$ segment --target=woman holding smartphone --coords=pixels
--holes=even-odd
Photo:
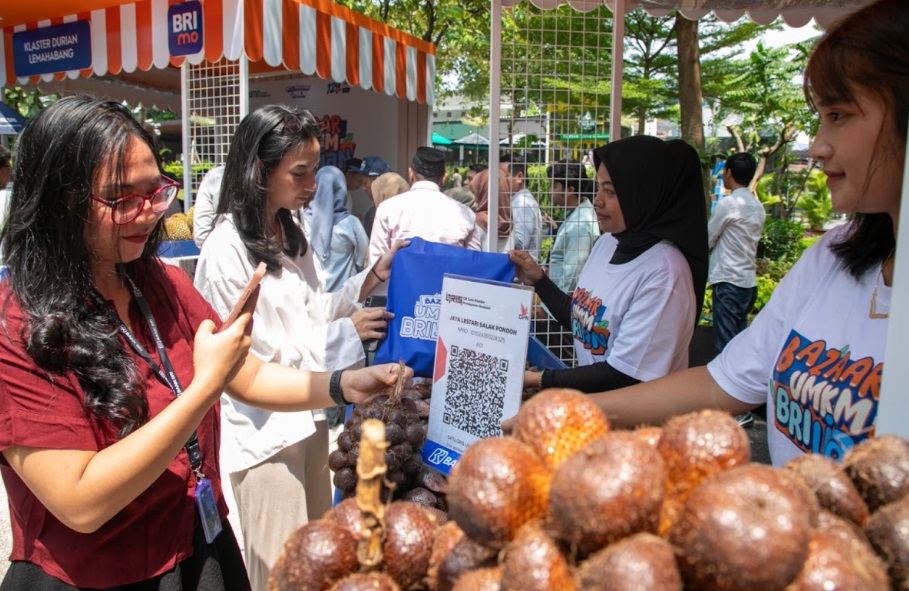
[[[295,213],[312,201],[320,159],[319,124],[310,113],[272,104],[253,111],[239,125],[227,157],[215,229],[204,244],[195,274],[195,284],[218,313],[226,315],[260,261],[269,268],[261,283],[251,337],[251,352],[261,359],[301,369],[334,371],[365,365],[363,341],[381,337],[389,315],[383,307],[365,308],[360,304],[375,287],[388,279],[394,250],[340,285],[339,290],[329,293],[323,283],[323,273]],[[223,470],[236,498],[246,561],[254,591],[265,591],[269,571],[289,534],[309,520],[321,517],[331,506],[331,474],[327,467],[329,438],[324,412],[272,413],[237,403],[227,396],[222,398],[222,412],[225,418],[221,449]]]

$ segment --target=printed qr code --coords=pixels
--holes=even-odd
[[[449,370],[446,391],[446,402],[443,414],[444,423],[458,428],[479,438],[483,438],[502,435],[500,424],[502,419],[508,360],[462,347],[452,346],[449,352]]]

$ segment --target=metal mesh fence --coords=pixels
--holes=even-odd
[[[190,160],[192,168],[191,179],[184,179],[184,187],[195,194],[204,173],[209,169],[225,163],[231,140],[241,120],[241,99],[240,68],[238,61],[222,60],[216,63],[203,62],[198,65],[189,65],[188,85],[190,129]]]
[[[608,142],[612,15],[603,3],[590,12],[582,13],[565,4],[554,10],[541,10],[526,2],[502,11],[501,90],[501,134],[506,136],[500,148],[500,157],[505,167],[511,153],[521,155],[525,162],[526,187],[539,205],[542,220],[535,230],[540,248],[540,262],[563,291],[572,294],[579,273],[599,232],[592,209],[595,186],[591,149]],[[536,304],[534,330],[537,337],[569,366],[575,365],[571,333],[552,319],[544,307]],[[513,217],[522,218],[520,201],[512,200]],[[577,188],[580,200],[576,201],[569,189]],[[515,178],[515,167],[512,163],[511,177]]]

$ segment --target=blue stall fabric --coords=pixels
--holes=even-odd
[[[509,283],[514,281],[517,269],[506,254],[470,250],[461,247],[426,241],[418,237],[413,237],[409,246],[397,252],[393,260],[388,290],[387,310],[396,315],[388,323],[387,336],[380,343],[374,360],[375,364],[403,362],[413,369],[415,377],[432,377],[435,354],[443,277],[446,273],[461,276]]]

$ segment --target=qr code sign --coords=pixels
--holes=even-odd
[[[508,365],[508,360],[462,347],[452,346],[449,352],[449,368],[443,417],[443,423],[457,428],[479,438],[498,436],[502,434],[500,424],[502,420]]]

